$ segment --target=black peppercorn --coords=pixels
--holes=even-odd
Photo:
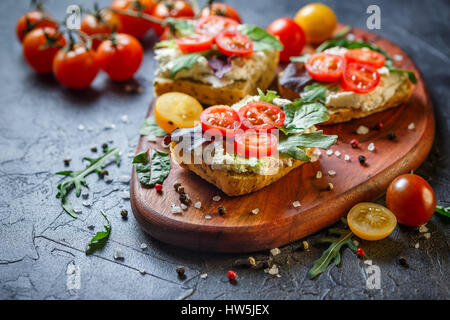
[[[361,165],[364,165],[366,161],[366,157],[362,155],[361,154],[358,158],[359,161]]]
[[[226,212],[226,211],[225,207],[221,206],[219,206],[218,209],[219,216],[220,214],[221,216],[225,214]]]
[[[394,140],[396,138],[396,134],[392,131],[389,131],[387,136],[389,140]]]
[[[97,147],[92,147],[91,150],[93,152],[97,152]]]
[[[64,165],[67,166],[71,165],[70,164],[71,159],[70,158],[66,158],[62,161],[64,161]]]
[[[176,181],[173,185],[175,190],[178,191],[178,189],[181,185],[181,183],[177,182]]]
[[[176,270],[177,273],[179,278],[182,279],[184,279],[186,277],[185,274],[185,268],[183,266],[179,266]]]
[[[179,186],[177,189],[177,192],[180,193],[184,193],[185,190],[183,186]]]
[[[109,172],[105,169],[100,172],[100,176],[102,179],[107,175],[109,175]]]
[[[404,257],[400,257],[399,262],[399,264],[403,267],[408,268],[409,266],[407,262],[407,259]]]
[[[128,211],[126,209],[122,209],[120,212],[123,219],[127,219],[128,217]]]

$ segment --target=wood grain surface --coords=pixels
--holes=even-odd
[[[165,181],[161,195],[153,188],[144,188],[138,181],[133,167],[130,189],[131,203],[135,217],[147,233],[161,241],[196,250],[220,252],[248,252],[277,247],[305,237],[332,224],[345,215],[352,206],[361,201],[372,201],[384,194],[389,183],[398,175],[418,168],[429,152],[434,138],[434,120],[431,102],[422,77],[412,61],[404,51],[393,43],[374,34],[361,30],[354,30],[355,35],[376,44],[387,51],[388,55],[401,55],[404,59],[395,62],[395,66],[415,71],[418,78],[410,100],[404,105],[365,118],[321,128],[327,134],[335,134],[339,136],[337,144],[330,149],[340,151],[340,157],[334,155],[328,156],[323,150],[319,161],[303,165],[276,182],[255,193],[237,197],[228,197],[215,187],[173,162],[169,177]],[[201,210],[191,206],[180,214],[171,214],[171,203],[179,204],[179,197],[172,185],[176,181],[180,182],[194,202],[201,201]],[[154,143],[141,136],[136,153],[154,147],[161,149],[160,141]],[[357,135],[356,130],[361,124],[372,129],[365,135]],[[349,141],[354,138],[358,139],[361,145],[356,149],[351,148]],[[360,154],[367,158],[367,165],[363,166],[357,161]],[[219,205],[225,207],[227,212],[222,217],[217,213]],[[397,138],[391,141],[386,136],[389,131],[395,132]],[[367,151],[370,142],[375,144],[375,152]],[[373,129],[379,121],[383,123],[383,128],[378,130]],[[315,177],[318,170],[324,172],[321,180]],[[330,181],[334,187],[330,192],[325,188]],[[216,195],[221,195],[221,200],[216,202],[211,199]],[[299,200],[302,206],[295,208],[292,203]],[[254,215],[249,212],[259,207],[259,213]],[[329,176],[328,170],[334,170],[337,175]],[[413,130],[407,128],[411,122],[416,126]],[[351,157],[350,161],[343,160],[346,153]],[[149,114],[153,113],[151,103]],[[212,219],[204,219],[208,214]]]

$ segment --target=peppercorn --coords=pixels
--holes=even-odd
[[[407,262],[407,259],[404,257],[400,257],[399,259],[399,263],[402,267],[409,268],[409,266]]]
[[[331,191],[334,187],[332,183],[328,183],[326,189],[327,191]]]
[[[382,122],[379,122],[379,124],[378,122],[374,128],[375,130],[379,130],[383,128],[383,126],[384,126]]]
[[[182,279],[184,279],[186,277],[185,274],[185,270],[184,266],[179,266],[176,270],[177,273],[179,278]]]
[[[176,181],[173,185],[175,190],[177,191],[178,189],[181,185],[181,183],[177,182]]]
[[[237,276],[235,271],[231,270],[230,269],[227,273],[227,275],[228,279],[232,281],[236,280]]]
[[[359,155],[358,159],[361,165],[364,165],[366,161],[366,157],[362,155]]]
[[[171,141],[171,137],[172,136],[168,135],[163,138],[163,142],[165,145],[169,145]]]
[[[93,152],[97,152],[97,147],[92,147],[91,150]]]
[[[66,158],[62,161],[64,161],[64,165],[67,166],[71,165],[70,164],[71,158]]]
[[[396,134],[392,131],[389,131],[387,136],[389,140],[394,140],[396,138]]]
[[[218,209],[219,216],[220,214],[221,216],[225,214],[226,212],[226,211],[225,207],[221,206],[219,206]]]
[[[359,147],[359,143],[356,139],[352,139],[350,142],[350,144],[352,148],[356,148]]]
[[[102,146],[103,151],[104,151],[105,153],[108,148],[108,144],[107,143],[103,143]]]
[[[358,248],[356,251],[356,255],[359,257],[364,257],[365,253],[363,249],[362,248]]]
[[[157,192],[161,192],[162,190],[162,185],[160,184],[155,184],[155,188]]]
[[[184,193],[185,190],[183,186],[179,186],[177,189],[177,192],[180,193]]]
[[[102,179],[107,175],[109,175],[109,172],[105,169],[100,172],[100,176]]]
[[[122,219],[126,220],[128,217],[128,211],[126,209],[122,209],[120,212],[122,217]]]

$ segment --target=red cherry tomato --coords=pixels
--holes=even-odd
[[[16,33],[18,38],[20,42],[22,42],[26,34],[34,29],[38,28],[51,27],[58,30],[58,25],[56,22],[46,19],[51,19],[51,15],[47,13],[40,10],[34,10],[29,12],[28,12],[19,18],[16,25]]]
[[[345,90],[349,90],[353,91],[357,93],[367,93],[372,91],[376,88],[380,81],[380,76],[376,68],[370,65],[358,63],[348,63],[345,68],[341,81],[341,85]]]
[[[241,122],[239,116],[236,111],[232,108],[228,106],[220,105],[216,105],[218,106],[213,106],[206,109],[200,114],[200,119],[202,126],[203,131],[215,130],[224,136],[230,136],[234,135],[236,131],[240,128]]]
[[[98,63],[96,59],[95,52],[92,50],[88,50],[83,46],[78,44],[73,46],[73,48],[68,50],[64,49],[59,50],[53,61],[53,72],[60,83],[69,88],[76,89],[82,89],[88,87],[95,78],[98,73],[99,69]]]
[[[250,157],[255,157],[259,158],[273,155],[277,150],[277,146],[278,142],[276,136],[269,133],[256,132],[252,130],[250,130],[243,133],[236,134],[235,139],[235,152],[241,156]]]
[[[285,118],[285,113],[278,107],[269,103],[260,101],[258,102],[252,102],[240,108],[238,113],[240,117],[242,124],[242,129],[252,129],[256,131],[267,131],[283,125]]]
[[[123,14],[118,14],[122,27],[121,32],[126,33],[132,35],[137,38],[143,37],[148,30],[152,27],[152,23],[144,19]],[[115,10],[130,10],[146,14],[151,15],[153,7],[155,6],[155,0],[115,0],[111,3],[110,7]]]
[[[355,49],[349,50],[344,54],[345,60],[346,58],[347,63],[356,62],[367,64],[371,65],[377,68],[382,68],[385,64],[385,56],[378,52],[365,48],[363,49]]]
[[[112,33],[113,29],[117,32],[121,32],[122,26],[119,17],[111,11],[107,9],[103,9],[92,14],[86,14],[81,21],[81,25],[80,30],[86,34],[90,36],[95,35],[108,35]],[[94,50],[101,44],[102,40],[94,38],[92,41],[92,47]]]
[[[218,49],[224,54],[228,56],[237,55],[250,55],[253,51],[253,44],[252,40],[245,35],[238,32],[234,31],[225,30],[218,34],[215,39]]]
[[[317,53],[310,56],[306,62],[305,67],[307,71],[311,76],[313,78],[318,81],[331,82],[338,81],[341,77],[343,73],[345,66],[345,60],[341,56],[324,53]]]
[[[23,41],[23,54],[26,61],[36,72],[43,73],[48,73],[52,72],[52,66],[54,57],[59,50],[66,44],[65,38],[52,27],[46,27],[44,28],[37,28],[27,34]]]
[[[289,61],[291,56],[299,56],[304,48],[306,41],[305,33],[301,27],[293,20],[289,18],[280,18],[275,20],[268,26],[267,31],[271,34],[278,37],[282,44],[284,48],[280,54],[280,61]]]
[[[112,35],[112,39],[106,40],[101,43],[97,50],[97,58],[100,68],[106,72],[112,80],[122,81],[130,79],[140,67],[143,57],[143,49],[139,41],[133,36],[126,34],[119,34],[121,33]]]
[[[180,50],[184,52],[197,52],[207,50],[211,48],[213,44],[214,40],[214,37],[208,35],[194,34],[195,35],[186,36],[176,39],[176,42]]]
[[[152,10],[151,15],[162,20],[169,17],[178,18],[193,18],[195,15],[191,5],[187,1],[183,0],[167,0],[163,1],[159,1]],[[158,36],[162,35],[164,31],[164,27],[158,24],[153,23],[152,26]]]
[[[207,6],[202,9],[201,13],[201,17],[214,16],[220,16],[229,18],[234,20],[240,24],[242,21],[240,16],[238,12],[231,6],[224,3],[212,3],[211,8]]]
[[[419,176],[414,174],[405,174],[398,177],[392,181],[387,190],[386,197],[386,202],[387,206],[394,214],[397,218],[398,222],[406,226],[415,227],[422,225],[429,221],[435,212],[436,204],[436,199],[435,194],[432,188],[426,180]]]
[[[197,20],[194,26],[196,32],[200,34],[206,34],[214,36],[218,35],[221,32],[225,30],[236,31],[238,24],[235,20],[223,17],[215,16],[208,16]]]

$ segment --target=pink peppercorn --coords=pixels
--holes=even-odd
[[[362,248],[358,248],[356,251],[356,255],[359,257],[364,257],[365,253],[363,249]]]
[[[354,139],[353,138],[350,142],[350,144],[352,148],[356,148],[359,147],[359,143],[358,140]]]
[[[155,184],[155,187],[156,191],[161,192],[162,190],[162,185],[160,184]]]
[[[227,273],[227,275],[228,279],[232,280],[236,280],[237,276],[235,271],[231,270],[230,269]]]

